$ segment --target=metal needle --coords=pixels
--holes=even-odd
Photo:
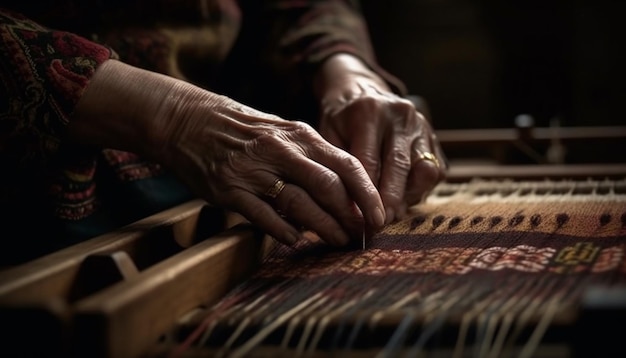
[[[365,250],[366,248],[366,242],[365,231],[363,231],[362,238],[362,250]]]

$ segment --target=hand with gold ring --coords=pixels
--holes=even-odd
[[[99,67],[79,105],[69,130],[76,140],[86,139],[122,150],[131,151],[158,164],[186,185],[194,195],[217,207],[237,214],[280,242],[293,244],[305,235],[302,228],[315,232],[323,240],[332,245],[342,246],[361,239],[365,230],[376,230],[384,225],[385,213],[381,197],[362,164],[357,158],[327,141],[310,125],[300,121],[288,120],[255,109],[231,99],[180,80],[136,68],[115,60],[109,60]],[[133,97],[146,92],[146,83],[151,84],[141,109],[126,105]],[[147,141],[136,141],[137,131],[141,131]],[[120,120],[116,122],[105,116],[112,113]],[[100,93],[115,93],[114,97],[103,98]],[[132,118],[133,125],[126,126],[128,118]]]
[[[320,133],[332,143],[356,156],[363,164],[372,180],[379,190],[385,206],[387,223],[405,216],[408,208],[418,203],[440,182],[444,180],[447,169],[443,152],[429,121],[416,107],[414,103],[393,93],[385,80],[372,71],[359,60],[349,55],[342,54],[331,57],[321,68],[316,77],[316,93],[322,106],[322,116],[320,120]]]

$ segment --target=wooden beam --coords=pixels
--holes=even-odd
[[[204,201],[194,200],[164,211],[114,231],[56,252],[19,266],[0,272],[0,301],[18,301],[22,299],[36,297],[67,297],[86,257],[97,254],[125,251],[133,257],[140,247],[149,246],[145,241],[150,240],[156,241],[160,239],[175,244],[176,234],[191,236],[196,234],[187,228],[187,221],[197,221],[197,217],[206,205]],[[180,242],[190,242],[191,238],[179,238]],[[179,229],[179,226],[186,229]]]
[[[151,267],[129,279],[77,302],[75,309],[75,331],[77,336],[72,340],[77,343],[80,356],[125,358],[137,356],[157,343],[158,338],[174,325],[179,318],[189,311],[203,304],[211,304],[222,297],[239,282],[255,271],[263,255],[263,234],[255,230],[247,224],[240,224],[222,233],[188,248],[180,253]]]
[[[469,181],[473,179],[503,179],[526,180],[540,180],[549,179],[554,180],[595,178],[596,179],[622,179],[626,178],[626,164],[590,164],[552,165],[548,164],[544,165],[495,165],[451,164],[446,180],[449,182],[460,182]]]
[[[444,148],[448,146],[473,145],[483,146],[487,145],[511,143],[520,139],[539,142],[549,142],[557,139],[564,143],[580,141],[622,140],[626,139],[626,126],[605,127],[558,127],[554,128],[546,127],[526,128],[528,129],[506,128],[464,129],[444,129],[436,130],[437,137]]]

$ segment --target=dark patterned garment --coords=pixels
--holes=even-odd
[[[398,94],[404,92],[404,86],[377,65],[363,20],[355,2],[334,0],[237,1],[233,0],[113,0],[109,1],[47,0],[7,0],[0,7],[0,196],[3,245],[7,244],[1,255],[18,262],[27,256],[12,254],[22,251],[31,257],[100,234],[191,198],[187,191],[157,165],[143,160],[134,154],[115,150],[80,147],[65,140],[65,129],[81,96],[99,65],[112,58],[140,67],[177,77],[229,96],[260,109],[277,113],[285,117],[312,121],[316,116],[309,88],[311,75],[318,64],[333,53],[344,52],[354,54],[385,78]]]

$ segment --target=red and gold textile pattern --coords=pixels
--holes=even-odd
[[[439,185],[425,202],[414,207],[406,219],[390,225],[373,237],[364,250],[336,251],[317,240],[304,241],[294,248],[280,247],[267,258],[259,272],[212,309],[212,314],[183,345],[206,345],[241,353],[264,343],[296,349],[340,349],[348,347],[391,349],[403,345],[422,350],[434,333],[452,321],[457,325],[449,345],[461,353],[470,339],[497,356],[516,342],[523,327],[529,325],[540,337],[552,322],[571,323],[583,296],[591,287],[626,288],[626,181],[546,182],[513,183],[478,180],[470,183]],[[522,343],[528,351],[535,348],[538,342],[527,338]],[[472,324],[481,335],[468,337],[466,332]],[[409,328],[420,322],[422,330],[417,333]],[[237,331],[244,320],[248,331]],[[284,323],[273,328],[270,323],[280,320]],[[305,327],[297,331],[298,321]],[[279,334],[278,342],[269,342]]]

